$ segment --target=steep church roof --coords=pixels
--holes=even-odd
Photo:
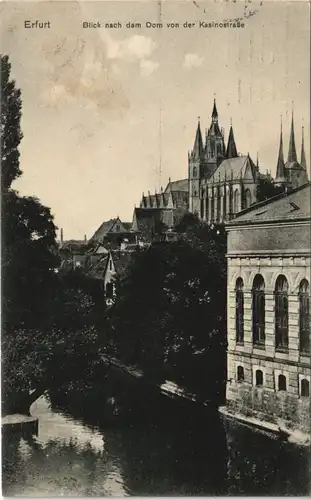
[[[240,156],[235,158],[231,158],[223,160],[222,162],[210,178],[208,183],[214,183],[233,180],[239,180],[249,173],[251,178],[255,179],[255,175],[256,167],[254,163],[248,155],[246,156]]]
[[[169,191],[169,190],[173,192],[176,191],[188,191],[188,183],[189,185],[188,177],[187,179],[183,179],[175,181],[170,181],[165,189],[165,193]]]

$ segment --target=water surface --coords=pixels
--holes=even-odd
[[[38,436],[24,438],[17,436],[5,437],[3,443],[3,495],[8,496],[78,496],[177,495],[310,495],[309,482],[310,471],[307,451],[282,443],[268,435],[234,424],[224,426],[220,417],[195,422],[183,420],[179,412],[167,421],[163,418],[160,425],[153,421],[133,425],[91,425],[89,420],[60,410],[52,410],[46,398],[41,398],[32,406],[32,414],[39,417],[39,429]]]

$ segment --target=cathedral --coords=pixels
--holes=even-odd
[[[196,213],[200,219],[210,224],[217,223],[223,223],[234,218],[236,214],[248,208],[257,202],[258,185],[263,175],[259,172],[258,157],[255,165],[249,154],[245,155],[239,153],[235,140],[232,123],[230,127],[227,144],[225,143],[224,130],[219,124],[217,106],[214,98],[210,127],[206,130],[204,142],[202,135],[200,120],[198,122],[193,148],[188,154],[188,178],[173,182],[169,180],[167,187],[159,193],[143,195],[139,207],[134,209],[133,222],[133,231],[140,231],[146,225],[156,231],[156,227],[165,226],[169,229],[187,212]],[[279,150],[274,186],[290,190],[308,183],[303,134],[302,136],[301,159],[299,164],[297,157],[294,130],[294,121],[292,115],[288,155],[287,162],[284,161],[282,123]]]

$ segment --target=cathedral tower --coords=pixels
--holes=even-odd
[[[200,123],[200,118],[198,122],[194,144],[193,150],[189,153],[188,160],[188,168],[189,190],[189,208],[190,212],[199,214],[200,208],[199,189],[200,191],[200,181],[202,173],[203,147],[203,143],[201,130]]]
[[[283,141],[282,124],[282,120],[281,123],[280,140],[278,158],[277,162],[276,177],[274,182],[277,187],[285,187],[286,184],[285,171],[284,155],[283,150]]]

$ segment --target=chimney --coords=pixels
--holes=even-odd
[[[63,243],[63,228],[61,228],[60,233],[60,242]]]

